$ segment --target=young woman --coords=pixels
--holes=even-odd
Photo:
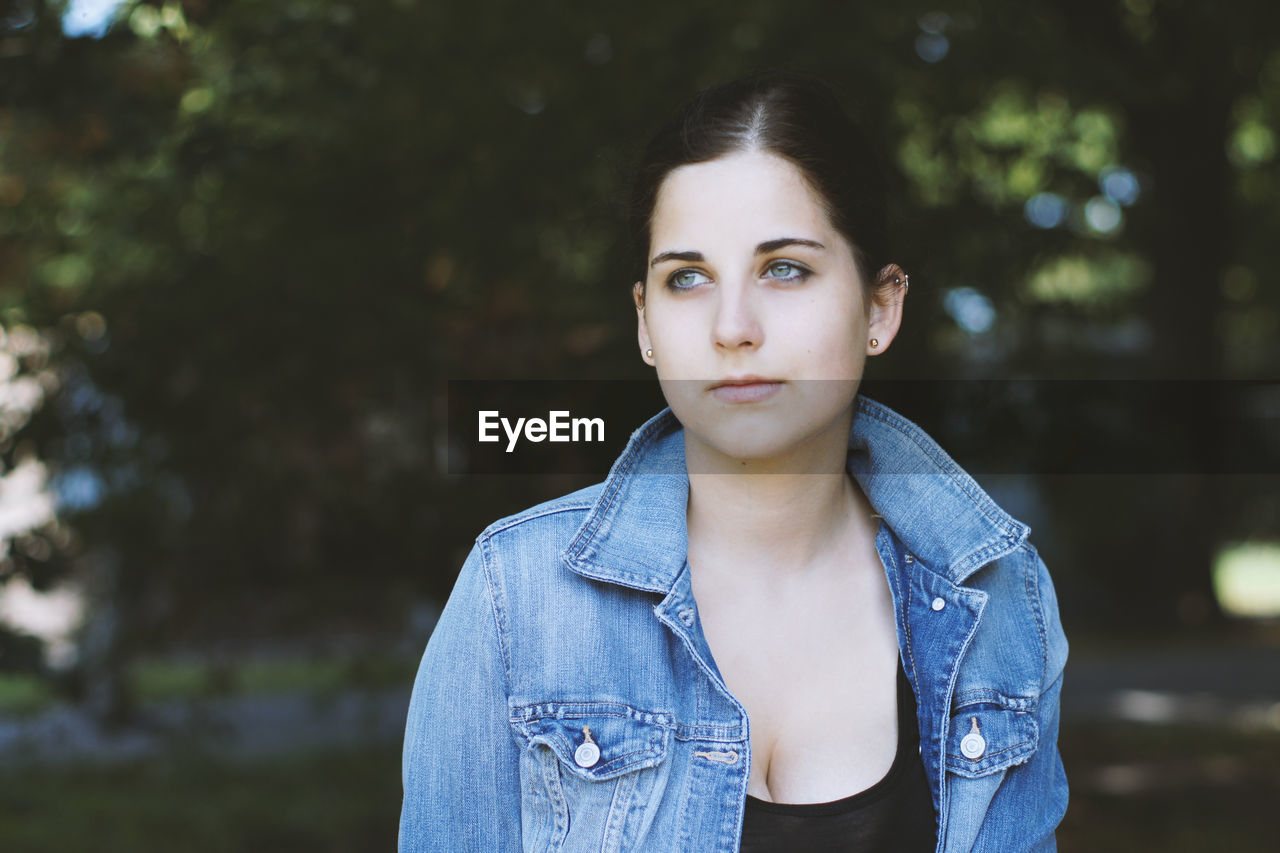
[[[648,147],[634,188],[634,230],[644,275],[634,286],[640,351],[656,372],[669,407],[637,430],[604,482],[494,523],[478,537],[427,648],[413,694],[405,740],[401,851],[997,851],[1052,850],[1068,789],[1056,745],[1065,643],[1050,579],[1022,524],[1009,516],[916,425],[857,393],[866,359],[886,352],[900,325],[909,276],[885,257],[884,188],[869,147],[826,87],[803,76],[775,72],[707,90],[682,109]]]

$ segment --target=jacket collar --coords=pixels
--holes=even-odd
[[[920,427],[885,406],[859,395],[850,431],[846,467],[897,538],[925,566],[959,584],[980,567],[1017,548],[1026,538],[1031,528],[1008,515]],[[682,426],[668,407],[637,429],[606,477],[597,499],[562,557],[570,568],[583,576],[665,594],[670,591],[687,558],[686,518],[688,483]]]

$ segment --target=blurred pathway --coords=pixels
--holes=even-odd
[[[1232,647],[1155,650],[1130,650],[1108,653],[1101,650],[1072,651],[1065,674],[1062,707],[1064,721],[1121,720],[1151,723],[1207,724],[1251,731],[1266,729],[1280,732],[1280,647],[1238,646]]]

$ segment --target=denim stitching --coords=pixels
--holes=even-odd
[[[551,753],[550,760],[540,759],[539,764],[552,807],[554,822],[550,850],[559,850],[564,842],[569,826],[568,804],[560,778],[560,762],[553,749],[549,745],[541,744],[547,747],[547,752]]]
[[[659,742],[651,742],[649,746],[617,756],[592,768],[580,768],[593,777],[617,771],[626,770],[648,758],[664,756],[665,752]],[[560,732],[556,731],[533,737],[542,737],[546,739],[537,742],[547,744],[559,761],[568,766],[579,767],[571,757],[573,752],[573,744]],[[555,745],[550,744],[553,740]]]
[[[625,770],[651,757],[665,756],[665,732],[671,728],[668,714],[641,712],[630,708],[602,703],[543,703],[514,710],[509,722],[520,730],[523,735],[531,740],[542,737],[559,760],[568,765],[574,747],[559,727],[534,734],[534,724],[547,721],[580,720],[601,718],[628,719],[653,727],[646,746],[611,758],[595,769],[597,773]],[[624,707],[622,712],[606,709]],[[555,741],[556,746],[551,746],[550,741]]]
[[[1026,740],[1018,744],[995,752],[989,752],[977,761],[972,761],[958,757],[953,753],[947,751],[948,764],[952,766],[951,772],[977,772],[984,773],[995,768],[990,765],[1000,762],[993,761],[996,757],[1008,753],[1016,753],[1020,751],[1029,755],[1034,753],[1034,748],[1031,740]],[[1021,757],[1021,754],[1015,754],[1014,758]],[[1011,761],[1007,766],[1011,766],[1015,763]]]
[[[1037,733],[1033,731],[1031,734],[1019,742],[1015,744],[993,752],[985,752],[982,758],[975,762],[973,762],[948,750],[948,757],[957,759],[957,763],[962,759],[966,764],[959,765],[969,767],[984,763],[997,756],[1023,749],[1033,749],[1032,745],[1035,739]]]
[[[482,531],[480,538],[488,540],[512,528],[533,520],[565,512],[582,511],[587,511],[594,505],[594,501],[586,502],[575,501],[571,503],[563,503],[555,502],[536,511],[532,509],[495,521]]]
[[[1011,710],[1020,712],[1034,709],[1035,697],[1011,697],[989,688],[977,688],[956,695],[953,699],[953,714],[961,708],[977,704],[994,704],[1005,710]]]
[[[1042,689],[1048,674],[1048,660],[1047,649],[1048,643],[1046,618],[1043,608],[1043,601],[1040,590],[1039,565],[1040,561],[1036,549],[1028,543],[1026,554],[1028,563],[1027,578],[1030,602],[1039,632],[1042,663],[1042,672],[1041,683]]]
[[[911,627],[911,621],[909,617],[913,596],[912,590],[914,585],[903,580],[900,574],[898,578],[900,596],[904,599],[902,623],[903,623],[907,649],[913,675],[918,685],[919,682],[919,674],[914,655],[914,645]],[[895,558],[895,567],[897,563]]]
[[[665,728],[671,728],[674,723],[674,716],[668,712],[649,712],[614,703],[570,702],[544,702],[518,707],[512,710],[511,723],[523,723],[545,719],[587,719],[597,717],[609,717],[635,720],[642,723],[650,723]]]
[[[504,694],[510,701],[511,691],[511,663],[507,637],[509,630],[505,605],[504,590],[500,591],[495,580],[496,574],[490,565],[490,553],[489,542],[479,537],[476,542],[479,548],[482,571],[485,579],[485,584],[494,618],[496,638],[504,673]]]
[[[941,793],[939,799],[939,841],[943,840],[947,831],[951,791],[945,781],[948,765],[948,743],[950,735],[950,726],[951,718],[949,714],[943,714],[942,725],[939,735],[940,751],[938,772],[941,783]],[[957,662],[963,659],[980,625],[981,610],[961,644],[956,658]],[[958,678],[960,667],[958,663],[953,669],[947,688],[948,705],[955,692],[955,683]],[[970,592],[960,589],[959,594],[965,597],[977,597],[980,604],[985,594],[980,592]]]
[[[601,851],[619,851],[621,847],[622,835],[639,774],[628,774],[619,778],[616,782],[604,829]]]
[[[581,553],[575,553],[581,541],[584,545],[593,538],[607,516],[611,514],[613,504],[620,492],[626,476],[641,456],[637,449],[647,442],[654,433],[667,426],[668,418],[660,416],[634,436],[636,444],[623,460],[623,464],[606,478],[607,490],[603,496],[604,502],[591,525],[581,530],[566,550],[566,554],[576,558],[581,557]]]
[[[881,545],[889,555],[889,560],[893,567],[892,580],[898,594],[898,599],[902,604],[900,612],[895,613],[895,626],[901,626],[912,678],[917,685],[919,676],[914,657],[910,621],[905,614],[909,613],[910,595],[904,589],[904,585],[909,588],[910,584],[905,583],[904,576],[907,572],[898,564],[897,551],[893,544],[894,538],[882,516],[876,536],[876,550],[882,561]]]
[[[938,454],[943,451],[935,443],[932,447],[922,441],[917,433],[919,427],[892,413],[884,405],[858,394],[860,411],[894,429],[912,442],[948,475],[951,482],[973,501],[983,516],[1011,540],[1018,538],[1022,531],[1009,525],[997,514],[990,511],[992,507],[998,509],[977,483],[952,460],[941,458]]]
[[[740,723],[734,723],[719,725],[715,724],[693,725],[677,723],[674,732],[675,738],[679,741],[685,742],[696,741],[710,741],[735,743],[741,741],[741,731],[742,727]]]
[[[859,410],[875,420],[891,427],[914,444],[941,469],[946,473],[962,492],[974,499],[985,516],[996,526],[1007,533],[1010,529],[996,517],[988,515],[979,495],[973,494],[969,488],[970,483],[976,487],[976,482],[970,477],[968,483],[962,478],[955,475],[963,472],[952,459],[942,457],[941,453],[946,453],[934,442],[924,442],[917,432],[919,428],[907,420],[896,415],[869,398],[860,396]]]

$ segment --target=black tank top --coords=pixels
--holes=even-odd
[[[837,801],[781,805],[747,795],[740,853],[875,853],[883,851],[932,853],[936,847],[936,815],[919,750],[919,736],[914,695],[899,660],[898,677],[898,740],[896,756],[886,776],[869,788]]]

